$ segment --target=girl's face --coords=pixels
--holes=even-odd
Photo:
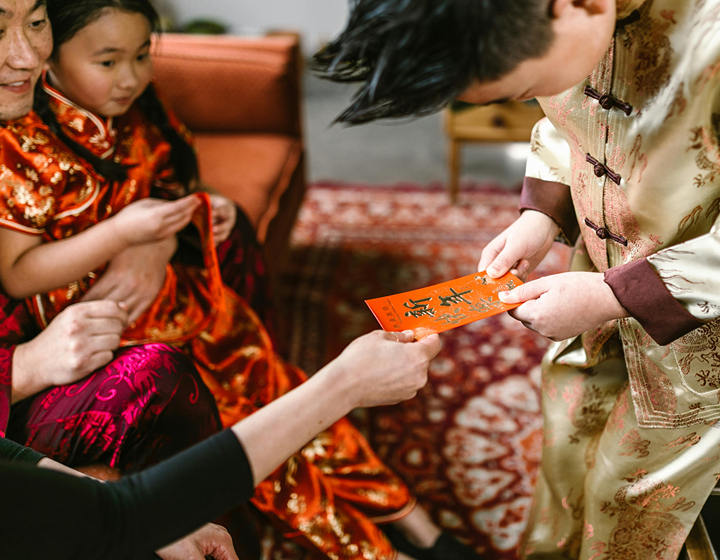
[[[68,41],[61,45],[49,62],[51,83],[73,102],[90,111],[108,117],[123,115],[147,87],[152,77],[152,64],[149,52],[151,44],[151,29],[148,21],[142,14],[126,12],[113,8],[107,8],[100,17],[82,29]]]

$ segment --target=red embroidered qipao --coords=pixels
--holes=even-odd
[[[52,107],[66,134],[101,157],[110,157],[129,168],[128,179],[121,184],[107,182],[59,141],[35,113],[8,124],[0,133],[0,225],[31,234],[42,235],[47,242],[72,236],[111,216],[135,200],[150,196],[151,189],[157,188],[178,196],[169,159],[170,145],[135,105],[123,117],[106,121],[78,107],[48,87]],[[203,379],[215,397],[224,426],[231,425],[305,381],[306,374],[283,362],[275,353],[270,338],[256,314],[233,290],[222,284],[215,254],[207,202],[193,221],[200,232],[204,247],[205,268],[171,263],[164,288],[150,309],[124,334],[125,344],[157,340],[180,345],[193,359]],[[278,517],[302,543],[316,547],[331,558],[394,558],[395,552],[371,519],[387,521],[401,517],[413,504],[407,488],[374,454],[365,440],[347,420],[340,420],[258,485],[253,502],[260,510]],[[41,325],[84,294],[103,270],[98,270],[67,287],[32,299],[31,305]],[[170,121],[186,133],[173,117]]]

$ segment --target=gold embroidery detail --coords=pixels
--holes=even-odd
[[[285,477],[287,484],[294,487],[297,486],[297,482],[295,478],[298,468],[298,460],[296,456],[292,456],[287,462],[287,465]]]
[[[287,506],[288,511],[296,515],[304,513],[307,509],[307,505],[305,496],[292,493],[288,501]]]

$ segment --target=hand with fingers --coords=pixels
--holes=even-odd
[[[34,339],[17,347],[13,359],[12,389],[14,402],[38,393],[52,386],[74,383],[110,362],[114,352],[119,347],[121,335],[128,323],[127,313],[123,306],[114,301],[104,300],[75,304],[65,309]]]
[[[559,232],[559,227],[551,218],[544,214],[533,210],[525,210],[517,220],[486,246],[482,253],[478,266],[478,271],[484,271],[492,278],[498,278],[510,271],[524,281],[531,272],[537,267],[547,254]]]
[[[160,241],[128,247],[111,261],[101,277],[83,297],[83,301],[111,300],[124,303],[127,307],[129,323],[135,322],[153,302],[162,288],[166,277],[166,269],[177,248],[177,240],[174,235]]]
[[[229,236],[235,224],[237,215],[237,209],[233,201],[221,195],[211,193],[210,198],[212,213],[212,221],[215,243],[218,244],[226,240]]]
[[[603,273],[581,272],[569,272],[540,278],[517,287],[509,292],[499,293],[500,300],[507,304],[521,303],[522,305],[508,312],[512,317],[521,322],[528,328],[554,341],[561,341],[581,334],[608,321],[630,316],[628,312],[621,306],[609,285],[605,283]]]
[[[389,405],[413,398],[416,394],[427,382],[429,362],[440,352],[440,340],[437,334],[431,335],[415,343],[413,331],[395,332],[375,331],[353,341],[331,364],[344,379],[338,381],[341,385],[349,387],[348,394],[353,395],[355,407],[368,407]]]
[[[200,198],[190,195],[173,201],[167,201],[149,198],[141,199],[130,204],[110,219],[118,237],[122,239],[130,246],[159,241],[174,235],[187,226],[190,222],[194,213],[201,204]]]
[[[230,535],[224,527],[211,523],[206,525],[182,539],[156,552],[162,560],[204,560],[209,557],[218,560],[238,560]]]

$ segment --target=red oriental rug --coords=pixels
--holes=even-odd
[[[354,418],[384,460],[401,475],[440,527],[475,547],[488,560],[515,560],[529,509],[541,450],[541,419],[538,395],[539,365],[548,342],[504,314],[442,334],[443,350],[431,366],[429,384],[411,401],[392,407],[360,411]],[[517,217],[518,193],[482,186],[462,191],[460,205],[452,206],[442,186],[426,188],[410,185],[379,187],[318,184],[309,189],[294,232],[290,265],[283,278],[283,314],[290,320],[288,358],[311,374],[334,357],[354,338],[378,327],[363,300],[418,288],[475,272],[482,248]],[[570,250],[556,246],[536,274],[545,275],[566,270]],[[278,552],[264,540],[266,558],[291,558]]]

